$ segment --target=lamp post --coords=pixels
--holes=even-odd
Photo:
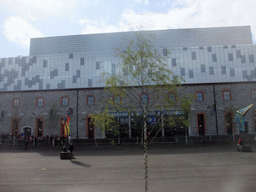
[[[119,125],[120,125],[119,120],[119,111],[117,109],[118,122],[118,145],[120,145],[120,138]]]

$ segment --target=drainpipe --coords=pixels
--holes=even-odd
[[[215,86],[213,83],[213,89],[214,103],[214,110],[216,125],[216,129],[217,139],[218,137],[218,121],[217,114],[216,99],[215,90]]]
[[[77,91],[77,108],[76,106],[77,112],[76,111],[77,116],[76,124],[77,130],[77,140],[78,138],[78,88]]]

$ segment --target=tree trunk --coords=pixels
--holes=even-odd
[[[147,138],[147,125],[145,112],[143,116],[144,118],[143,122],[144,126],[144,155],[145,171],[145,192],[149,191],[148,190],[148,160],[147,149],[148,145]]]

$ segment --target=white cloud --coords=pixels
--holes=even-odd
[[[145,30],[167,29],[174,28],[185,28],[208,27],[235,26],[250,25],[254,38],[256,38],[256,1],[254,0],[204,0],[206,1],[198,0],[177,0],[172,2],[172,6],[167,12],[163,13],[154,12],[138,13],[131,9],[124,10],[121,16],[119,24],[115,26],[111,25],[108,26],[101,24],[101,26],[97,24],[91,23],[87,25],[83,33],[95,33],[127,31],[133,28],[141,28]],[[135,0],[138,2],[142,2],[144,0]]]
[[[5,21],[3,26],[5,35],[8,40],[13,41],[23,46],[29,47],[30,42],[30,38],[39,37],[44,37],[44,36],[39,30],[35,28],[30,24],[26,21],[22,19],[19,17],[14,17],[12,16],[8,18]]]
[[[80,19],[79,22],[81,24],[87,24],[91,22],[90,20],[86,19]]]
[[[38,17],[56,16],[60,15],[65,12],[70,11],[76,6],[78,1],[68,0],[2,0],[1,4],[2,3],[5,4],[11,8],[20,16],[25,17],[25,16],[32,20],[35,20],[37,16]]]
[[[137,3],[142,3],[140,2],[147,4],[148,6],[149,2],[148,0],[133,0]]]

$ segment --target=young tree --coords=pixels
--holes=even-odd
[[[125,48],[118,48],[115,50],[120,60],[116,67],[116,72],[108,73],[104,73],[103,75],[105,82],[105,90],[107,94],[106,110],[101,114],[94,114],[96,126],[101,126],[105,123],[110,127],[111,123],[106,123],[108,120],[113,121],[106,113],[108,112],[107,108],[113,108],[117,111],[127,112],[133,115],[138,121],[142,122],[143,126],[141,138],[143,142],[145,166],[145,191],[149,190],[147,181],[148,175],[148,157],[147,153],[148,145],[148,136],[150,132],[147,120],[151,111],[167,110],[173,107],[177,107],[185,113],[182,116],[181,120],[187,123],[190,107],[190,100],[186,97],[185,99],[181,99],[177,102],[172,98],[174,93],[181,90],[181,86],[180,84],[183,80],[181,77],[174,75],[171,68],[168,64],[168,52],[166,48],[164,51],[164,56],[154,47],[153,40],[154,38],[144,32],[138,32],[135,37],[129,40]],[[162,126],[158,126],[156,133],[152,138],[154,139],[156,135],[162,128]],[[150,126],[151,130],[156,126]],[[171,118],[169,120],[165,122],[171,122]]]

